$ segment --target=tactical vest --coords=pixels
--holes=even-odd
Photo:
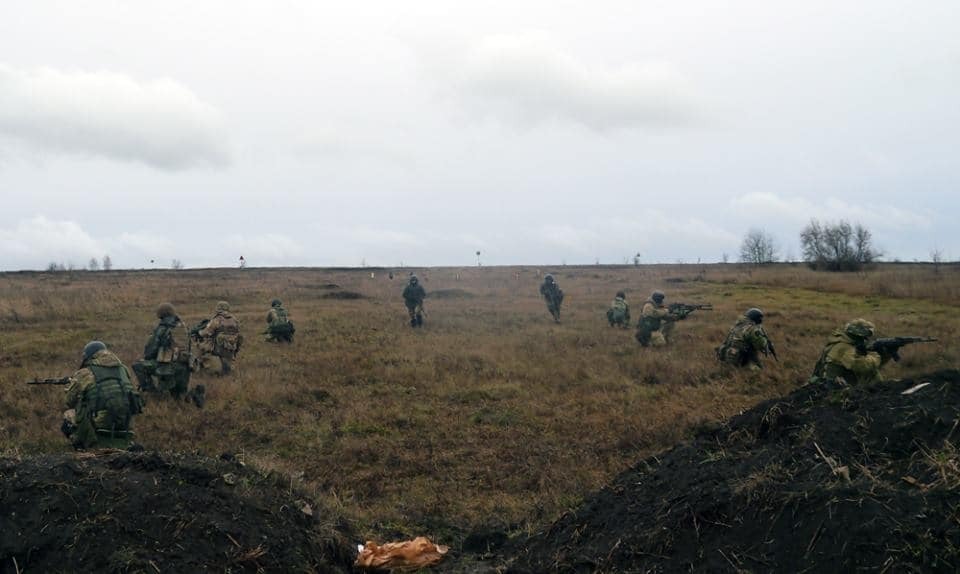
[[[88,368],[94,374],[95,383],[83,391],[83,396],[77,407],[77,420],[80,425],[86,422],[93,426],[95,417],[105,415],[95,430],[98,434],[129,430],[131,417],[142,412],[143,404],[142,398],[132,386],[125,368],[121,365],[110,367],[89,364]]]
[[[752,349],[749,349],[745,341],[744,335],[748,328],[751,326],[752,322],[747,322],[741,319],[731,328],[722,344],[716,350],[718,360],[742,366],[749,362]]]
[[[268,328],[270,333],[275,336],[279,336],[292,335],[295,331],[292,323],[289,319],[287,311],[282,307],[273,307],[274,315],[274,319],[270,324]]]
[[[219,331],[215,336],[214,341],[214,352],[218,355],[232,355],[238,352],[243,339],[240,334],[238,321],[232,316],[221,316]]]

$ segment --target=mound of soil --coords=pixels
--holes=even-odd
[[[361,299],[366,297],[362,294],[357,292],[343,290],[345,291],[334,291],[323,294],[321,298],[328,299],[339,299],[343,300],[356,299]]]
[[[289,479],[261,473],[232,460],[213,460],[201,457],[101,450],[96,453],[46,455],[20,459],[0,458],[0,573],[31,572],[221,572],[257,571],[349,573],[356,553],[346,541],[355,539],[340,520],[290,487]]]
[[[883,383],[861,388],[829,389],[817,384],[801,388],[786,398],[766,402],[717,428],[701,430],[693,440],[637,464],[575,510],[562,515],[549,529],[521,542],[505,554],[514,556],[510,572],[799,572],[960,572],[960,455],[953,444],[960,439],[960,371],[952,370],[910,380]],[[931,384],[910,394],[901,394],[923,381]]]

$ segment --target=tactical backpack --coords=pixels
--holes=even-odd
[[[124,367],[120,366],[108,367],[91,365],[87,367],[94,374],[95,383],[84,391],[76,409],[76,421],[77,427],[74,440],[74,444],[82,448],[87,448],[96,444],[98,435],[113,438],[130,437],[130,422],[133,416],[143,412],[144,402],[140,394],[136,391],[131,383]],[[106,421],[97,426],[95,419],[102,413],[106,415]]]
[[[287,311],[282,307],[278,307],[274,309],[276,319],[269,324],[269,334],[280,337],[287,337],[295,333],[295,328],[293,324],[289,319]]]

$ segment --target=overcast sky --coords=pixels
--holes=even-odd
[[[52,261],[83,265],[108,253],[117,267],[165,267],[178,258],[186,267],[235,265],[242,254],[250,265],[474,265],[478,249],[485,264],[621,263],[638,252],[645,263],[735,260],[744,234],[753,226],[771,232],[784,256],[800,257],[798,231],[812,218],[864,223],[888,259],[928,259],[933,248],[951,260],[960,258],[960,1],[749,1],[497,2],[135,1],[37,1],[0,4],[0,269],[43,269]]]

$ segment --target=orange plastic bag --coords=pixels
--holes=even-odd
[[[448,551],[448,547],[435,544],[425,537],[418,537],[411,541],[395,542],[379,545],[372,541],[367,541],[365,545],[360,551],[355,563],[357,567],[373,569],[404,570],[415,570],[437,564]]]

